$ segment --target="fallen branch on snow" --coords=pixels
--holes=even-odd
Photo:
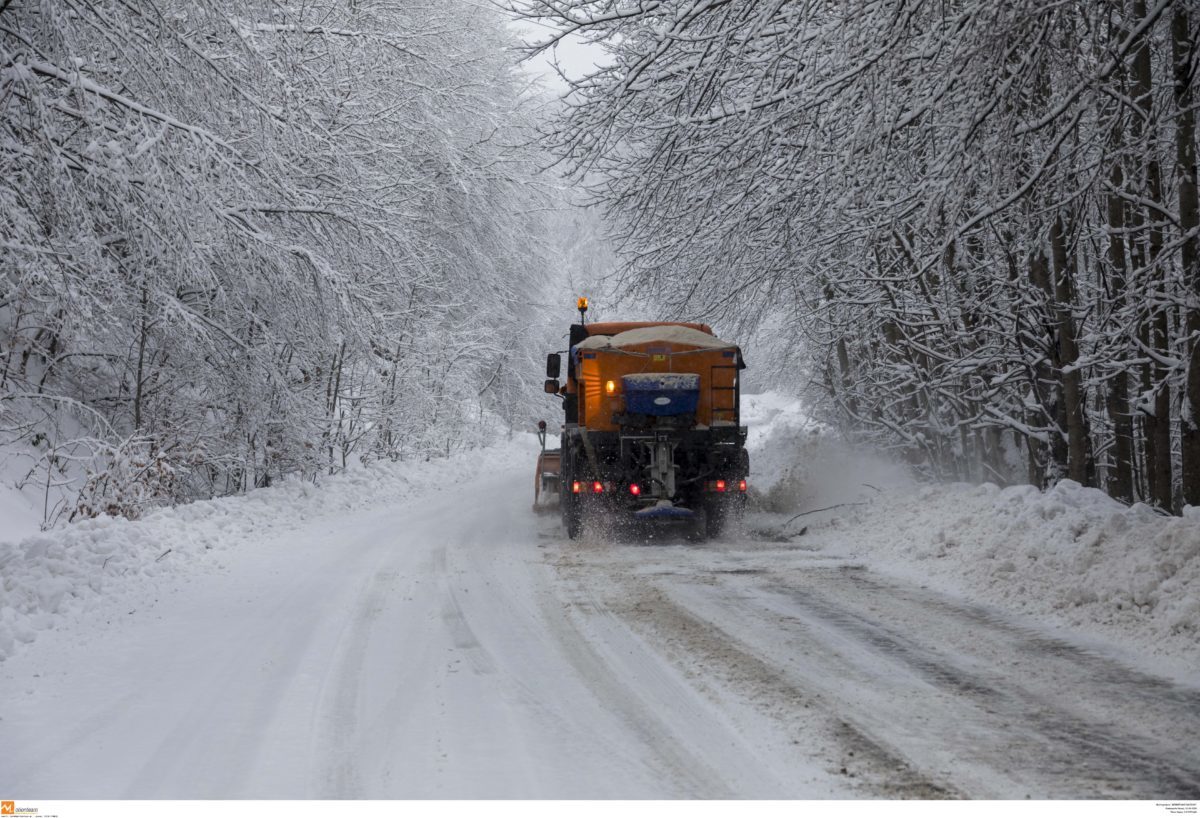
[[[795,520],[802,516],[843,507],[858,506],[868,505],[864,502],[854,502],[852,503],[843,503],[821,508],[805,511],[793,516],[783,524],[785,527]]]

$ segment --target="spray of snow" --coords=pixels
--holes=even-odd
[[[743,395],[742,422],[749,430],[747,446],[751,453],[751,482],[755,490],[756,505],[764,510],[780,513],[794,513],[834,504],[864,501],[884,490],[907,487],[914,484],[914,477],[903,465],[850,445],[826,427],[812,419],[803,405],[792,398],[772,391],[759,395]]]

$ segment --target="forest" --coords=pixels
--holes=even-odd
[[[541,354],[554,346],[567,312],[547,306],[576,286],[614,294],[636,316],[707,321],[748,344],[759,383],[806,389],[826,419],[862,444],[888,450],[932,478],[1050,485],[1065,478],[1174,513],[1200,504],[1200,224],[1197,201],[1195,81],[1199,10],[1187,0],[1012,0],[503,0],[311,0],[0,0],[0,445],[23,454],[22,481],[78,485],[72,500],[47,511],[47,519],[85,517],[244,491],[291,475],[314,478],[365,459],[437,456],[531,422]],[[551,105],[516,64],[574,40],[604,54]],[[612,265],[593,225],[569,197],[603,209],[619,262]],[[535,26],[522,51],[511,20]]]
[[[1200,252],[1198,241],[1196,138],[1197,7],[1186,0],[991,1],[975,0],[643,0],[519,0],[510,9],[550,27],[530,53],[571,37],[605,45],[609,60],[573,83],[571,103],[544,133],[563,163],[606,210],[624,260],[617,274],[621,290],[662,303],[670,314],[699,315],[758,336],[770,367],[803,374],[837,424],[860,440],[892,450],[933,477],[1046,486],[1064,478],[1169,511],[1200,504]]]
[[[270,2],[266,0],[0,0],[0,423],[7,452],[24,455],[18,480],[46,485],[47,504],[54,504],[54,484],[72,484],[72,492],[46,522],[109,513],[135,516],[145,507],[244,491],[292,475],[311,477],[341,469],[352,459],[424,457],[479,443],[513,418],[537,381],[539,306],[561,246],[551,243],[559,190],[538,170],[546,163],[531,127],[535,110],[503,14],[457,0]]]

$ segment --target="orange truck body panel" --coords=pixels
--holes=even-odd
[[[736,347],[699,349],[682,344],[655,341],[616,349],[591,349],[580,352],[576,387],[579,391],[579,425],[595,431],[616,431],[620,428],[613,418],[625,411],[621,378],[625,375],[641,373],[694,373],[700,377],[700,393],[695,424],[702,426],[736,425],[737,421],[736,390],[738,351]],[[614,389],[610,395],[605,386],[609,381],[613,381]],[[687,325],[698,329],[704,325]]]

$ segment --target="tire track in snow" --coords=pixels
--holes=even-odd
[[[386,596],[399,577],[396,570],[378,569],[369,580],[358,602],[355,614],[348,620],[343,636],[339,641],[341,648],[330,663],[330,675],[322,688],[330,691],[321,695],[317,748],[323,758],[318,762],[324,769],[317,778],[324,783],[318,790],[317,797],[338,799],[360,797],[363,791],[360,773],[360,732],[363,719],[361,695],[363,671],[375,623],[384,609]]]
[[[612,657],[601,655],[595,627],[582,628],[576,617],[587,618],[589,610],[617,629],[609,633],[625,642],[633,636],[604,604],[590,594],[582,605],[576,600],[572,610],[546,610],[544,619],[562,654],[606,710],[616,715],[656,760],[660,777],[682,788],[677,797],[724,799],[737,797],[737,793],[725,784],[721,771],[713,768],[686,748],[686,742],[676,735],[670,724],[658,716],[655,707],[645,700],[637,679],[622,675]],[[624,647],[640,651],[643,646],[635,643]]]
[[[173,709],[171,700],[154,702],[161,723],[170,725],[127,788],[123,797],[150,797],[155,794],[172,797],[216,798],[244,792],[280,705],[283,692],[273,680],[292,678],[321,624],[322,611],[318,605],[297,612],[294,598],[318,599],[323,584],[321,576],[312,574],[280,593],[259,617],[234,622],[240,626],[234,639],[205,646],[189,646],[188,651],[201,651],[202,661],[187,679],[187,686],[203,694]],[[197,776],[196,769],[206,770],[204,776]],[[262,670],[271,667],[269,678]]]
[[[871,737],[868,729],[854,723],[853,715],[833,711],[826,697],[789,674],[787,670],[733,635],[719,622],[683,605],[653,583],[644,583],[622,615],[646,629],[682,664],[700,675],[701,683],[716,681],[725,691],[748,701],[754,709],[793,736],[792,744],[796,752],[810,754],[829,771],[858,779],[850,784],[873,795],[891,798],[940,799],[961,797],[950,783],[927,776],[885,743]]]
[[[670,591],[670,597],[713,629],[721,630],[810,689],[823,691],[833,710],[862,733],[918,765],[955,771],[953,780],[973,795],[1008,796],[1026,786],[1042,797],[1131,797],[1194,796],[1200,776],[1194,743],[1162,741],[1159,733],[1193,736],[1199,716],[1188,707],[1193,693],[1179,688],[1164,698],[1162,680],[1135,695],[1134,689],[1150,676],[1134,672],[1122,684],[1123,667],[1093,656],[1080,667],[1069,659],[1081,650],[1050,640],[1065,658],[1045,680],[1019,677],[1022,670],[1036,669],[1046,661],[1044,637],[1036,638],[978,608],[962,614],[963,605],[914,588],[876,583],[858,571],[812,567],[785,577],[779,571],[736,569],[654,576]],[[1165,714],[1147,734],[1084,712],[1051,694],[1055,683],[1076,685],[1082,699],[1097,698],[1119,711],[1124,703],[1143,697]],[[1087,679],[1099,666],[1104,667],[1100,692]],[[844,679],[845,694],[826,680]],[[1046,689],[1029,688],[1034,681]]]
[[[921,792],[923,785],[942,795],[959,791],[975,797],[1195,797],[1200,787],[1200,757],[1193,739],[1200,724],[1200,691],[1175,684],[1026,627],[989,610],[870,573],[843,560],[745,543],[719,543],[705,548],[617,546],[608,552],[576,548],[571,557],[580,582],[596,586],[595,574],[617,589],[605,597],[626,597],[625,607],[608,602],[630,625],[696,677],[698,688],[710,684],[752,703],[761,713],[778,720],[794,719],[795,734],[822,742],[834,771],[836,752],[843,752],[841,773],[857,771],[867,789],[894,797]],[[823,710],[825,722],[811,714]]]
[[[495,674],[497,665],[495,660],[485,648],[470,624],[458,595],[450,582],[447,574],[446,551],[445,547],[440,547],[436,553],[435,561],[438,571],[443,602],[441,617],[443,625],[449,633],[454,647],[465,655],[473,671],[478,674],[489,675]]]
[[[1040,662],[1057,662],[1072,672],[1085,674],[1091,684],[1127,701],[1133,700],[1141,707],[1153,711],[1161,722],[1173,722],[1200,713],[1200,689],[1178,684],[1100,655],[1061,639],[1052,637],[1015,623],[988,609],[914,587],[899,586],[861,571],[844,569],[839,574],[847,583],[867,594],[891,596],[901,599],[911,609],[918,607],[935,612],[939,611],[971,623],[987,632],[1003,635],[1028,655],[1038,657]]]
[[[1200,757],[1184,748],[1147,747],[1154,737],[1134,735],[1119,727],[1092,723],[992,668],[982,671],[966,669],[957,658],[945,652],[929,649],[891,627],[864,617],[834,602],[827,589],[822,594],[774,585],[769,589],[786,597],[810,615],[814,615],[874,649],[885,658],[901,663],[932,683],[966,699],[988,713],[1017,724],[1031,733],[1021,741],[1024,751],[995,760],[1003,764],[1032,759],[1042,774],[1051,776],[1050,787],[1061,787],[1065,781],[1078,793],[1079,784],[1088,784],[1090,791],[1117,797],[1152,798],[1195,798],[1200,792]],[[1035,653],[1046,653],[1050,647],[1070,657],[1084,654],[1075,647],[1043,637],[1023,640]],[[1099,666],[1104,668],[1101,677],[1111,689],[1119,675],[1117,666],[1089,656],[1080,679]],[[1118,708],[1127,697],[1134,697],[1145,674],[1131,673],[1128,681],[1119,685],[1113,704]],[[992,629],[1012,632],[1012,628],[974,611],[970,617],[975,623],[989,622]],[[1195,711],[1180,710],[1175,716],[1196,725],[1200,718]],[[1188,692],[1176,690],[1171,697],[1188,704],[1192,697]],[[874,583],[876,593],[884,594],[886,586]]]

